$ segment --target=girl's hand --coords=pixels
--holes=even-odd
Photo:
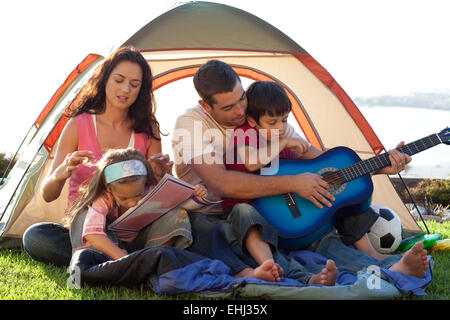
[[[199,198],[199,199],[208,197],[207,196],[207,192],[205,188],[201,185],[196,185],[193,192],[195,197]]]
[[[76,152],[69,153],[59,167],[55,170],[54,175],[57,180],[66,180],[71,176],[72,172],[76,170],[82,164],[87,165],[94,157],[91,151],[74,151]]]

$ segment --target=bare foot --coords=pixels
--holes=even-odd
[[[325,286],[334,286],[338,273],[338,270],[335,265],[334,261],[329,259],[330,260],[327,260],[325,268],[323,268],[321,272],[315,275],[314,275],[309,279],[308,284],[317,284]]]
[[[404,254],[400,261],[399,261],[390,267],[389,270],[395,271],[403,274],[423,278],[428,268],[427,251],[423,247],[423,242],[417,242],[413,247]]]
[[[277,267],[278,274],[280,278],[284,276],[284,271],[282,267],[277,263],[275,263],[276,269]]]
[[[279,270],[283,270],[278,264],[273,261],[273,258],[265,261],[259,266],[255,269],[247,268],[238,273],[234,275],[235,278],[246,277],[255,278],[267,281],[276,282],[280,281],[280,275]]]
[[[278,269],[279,265],[274,262],[273,259],[269,259],[265,261],[264,261],[260,266],[254,269],[254,277],[258,279],[269,281],[273,281],[277,282],[280,281],[280,277]]]

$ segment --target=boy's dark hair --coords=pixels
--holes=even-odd
[[[253,118],[258,123],[261,116],[267,114],[270,116],[281,116],[289,113],[292,108],[291,102],[282,86],[275,82],[269,81],[258,81],[251,84],[247,89],[246,93],[248,104],[247,111],[247,115]]]
[[[231,66],[224,62],[217,60],[211,60],[204,64],[203,64],[195,74],[193,80],[195,88],[202,100],[203,100],[212,107],[214,103],[216,103],[212,96],[218,93],[232,92],[236,84],[240,79],[237,73],[233,70]]]

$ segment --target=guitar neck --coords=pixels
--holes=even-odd
[[[367,174],[374,172],[391,164],[389,159],[389,155],[386,151],[385,153],[379,155],[363,161],[354,164],[339,170],[339,174],[343,183],[353,180]],[[405,145],[396,149],[401,152],[407,154],[411,156],[418,153],[442,143],[442,141],[438,134],[434,134]]]

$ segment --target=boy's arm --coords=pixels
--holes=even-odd
[[[316,150],[309,150],[312,146],[306,141],[300,138],[289,138],[283,137],[275,142],[268,141],[266,146],[258,147],[250,145],[244,145],[236,147],[236,152],[238,157],[238,161],[244,165],[248,171],[252,172],[264,167],[275,159],[283,149],[288,148],[293,152],[296,158],[314,157],[317,156]]]
[[[128,254],[125,250],[120,248],[114,243],[104,234],[88,234],[83,237],[94,247],[98,250],[104,253],[113,259],[116,260]]]
[[[294,156],[298,159],[311,159],[315,158],[321,154],[322,154],[322,151],[321,151],[312,145],[309,145],[308,149],[305,153],[301,153],[294,151],[293,150]]]
[[[237,162],[243,164],[247,170],[251,172],[256,171],[270,163],[281,151],[286,145],[285,141],[280,141],[278,147],[273,144],[269,144],[268,146],[257,148],[253,146],[248,145],[244,145],[236,147]],[[270,147],[273,146],[274,148]]]

